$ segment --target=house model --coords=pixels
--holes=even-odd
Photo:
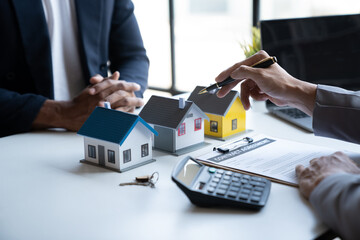
[[[246,112],[244,109],[237,91],[230,91],[226,96],[222,98],[218,98],[215,93],[211,93],[198,94],[199,91],[206,87],[198,86],[193,90],[188,100],[192,101],[200,108],[204,111],[209,118],[209,121],[205,121],[205,133],[206,135],[218,138],[224,138],[236,133],[246,130]]]
[[[152,156],[152,135],[157,133],[154,129],[139,116],[115,110],[99,107],[97,106],[78,132],[78,134],[84,136],[85,159],[82,162],[90,163],[122,172],[153,161]]]
[[[197,144],[204,144],[204,119],[209,119],[200,108],[195,104],[182,98],[180,100],[157,96],[152,96],[139,114],[145,121],[154,126],[154,129],[160,134],[154,137],[154,147],[163,150],[174,153]]]

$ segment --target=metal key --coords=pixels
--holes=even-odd
[[[135,182],[120,183],[119,186],[135,185],[142,186],[149,186],[152,188],[156,187],[155,186],[156,181],[157,182],[159,178],[159,174],[158,172],[154,172],[153,174],[149,176],[149,175],[137,177],[135,178]]]

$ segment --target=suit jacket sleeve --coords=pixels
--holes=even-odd
[[[324,223],[330,227],[345,239],[359,239],[360,233],[359,217],[360,215],[360,175],[341,173],[343,174],[337,174],[327,177],[322,181],[319,184],[310,195],[310,201],[318,215]]]
[[[120,79],[138,83],[141,87],[140,92],[135,93],[140,98],[147,87],[148,71],[149,63],[143,43],[139,28],[134,13],[134,8],[133,3],[129,0],[124,1],[115,1],[115,6],[114,8],[111,26],[109,44],[109,56],[111,64],[110,67],[111,72],[118,71],[120,72]]]
[[[33,94],[21,94],[1,88],[0,89],[0,110],[1,114],[0,123],[0,137],[1,137],[17,133],[26,132],[31,130],[32,124],[44,102],[46,98],[42,96]]]
[[[359,125],[360,117],[360,92],[349,91],[336,87],[318,85],[316,96],[316,101],[313,116],[313,126],[315,135],[339,139],[356,143],[360,143],[360,123]]]

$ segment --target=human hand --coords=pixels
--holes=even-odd
[[[93,85],[86,88],[77,96],[72,101],[62,101],[46,100],[39,112],[32,125],[33,129],[56,128],[64,128],[73,131],[78,131],[92,112],[96,106],[104,106],[104,101],[109,101],[113,108],[120,110],[129,112],[134,111],[135,107],[143,105],[142,99],[136,98],[133,92],[140,89],[140,85],[133,83],[128,83],[124,81],[118,81],[120,74],[116,72],[111,76],[105,79],[99,75],[92,77],[90,81]]]
[[[316,158],[310,161],[310,166],[307,168],[299,164],[296,168],[296,173],[299,181],[299,185],[300,191],[306,198],[309,198],[310,194],[321,181],[328,176],[338,173],[345,173],[360,174],[360,168],[356,165],[354,161],[349,158],[348,156],[341,152],[335,152],[334,154],[327,156]]]
[[[256,100],[266,100],[268,99],[279,106],[287,105],[299,108],[301,110],[311,116],[314,107],[316,91],[316,85],[299,80],[287,73],[280,65],[276,63],[267,68],[252,68],[250,66],[263,59],[270,56],[262,50],[252,56],[234,65],[221,73],[216,77],[215,81],[220,82],[225,80],[229,76],[236,80],[232,83],[221,88],[217,94],[219,97],[223,97],[241,81],[241,99],[243,106],[247,111],[250,107],[249,96]]]
[[[103,78],[102,76],[98,75],[93,76],[90,80],[90,83],[94,85],[90,87],[89,92],[90,95],[98,95],[101,100],[98,105],[102,107],[105,101],[110,102],[112,108],[118,110],[126,112],[134,112],[135,108],[143,105],[144,103],[142,99],[135,96],[135,92],[140,90],[140,86],[136,83],[128,82],[122,80],[118,80],[120,76],[119,72],[116,71],[110,78]]]

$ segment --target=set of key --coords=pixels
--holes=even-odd
[[[154,172],[152,175],[148,175],[136,177],[135,179],[136,180],[132,182],[120,183],[119,186],[127,186],[132,185],[145,186],[149,186],[152,188],[154,188],[156,183],[157,182],[159,178],[159,174],[158,172]]]

